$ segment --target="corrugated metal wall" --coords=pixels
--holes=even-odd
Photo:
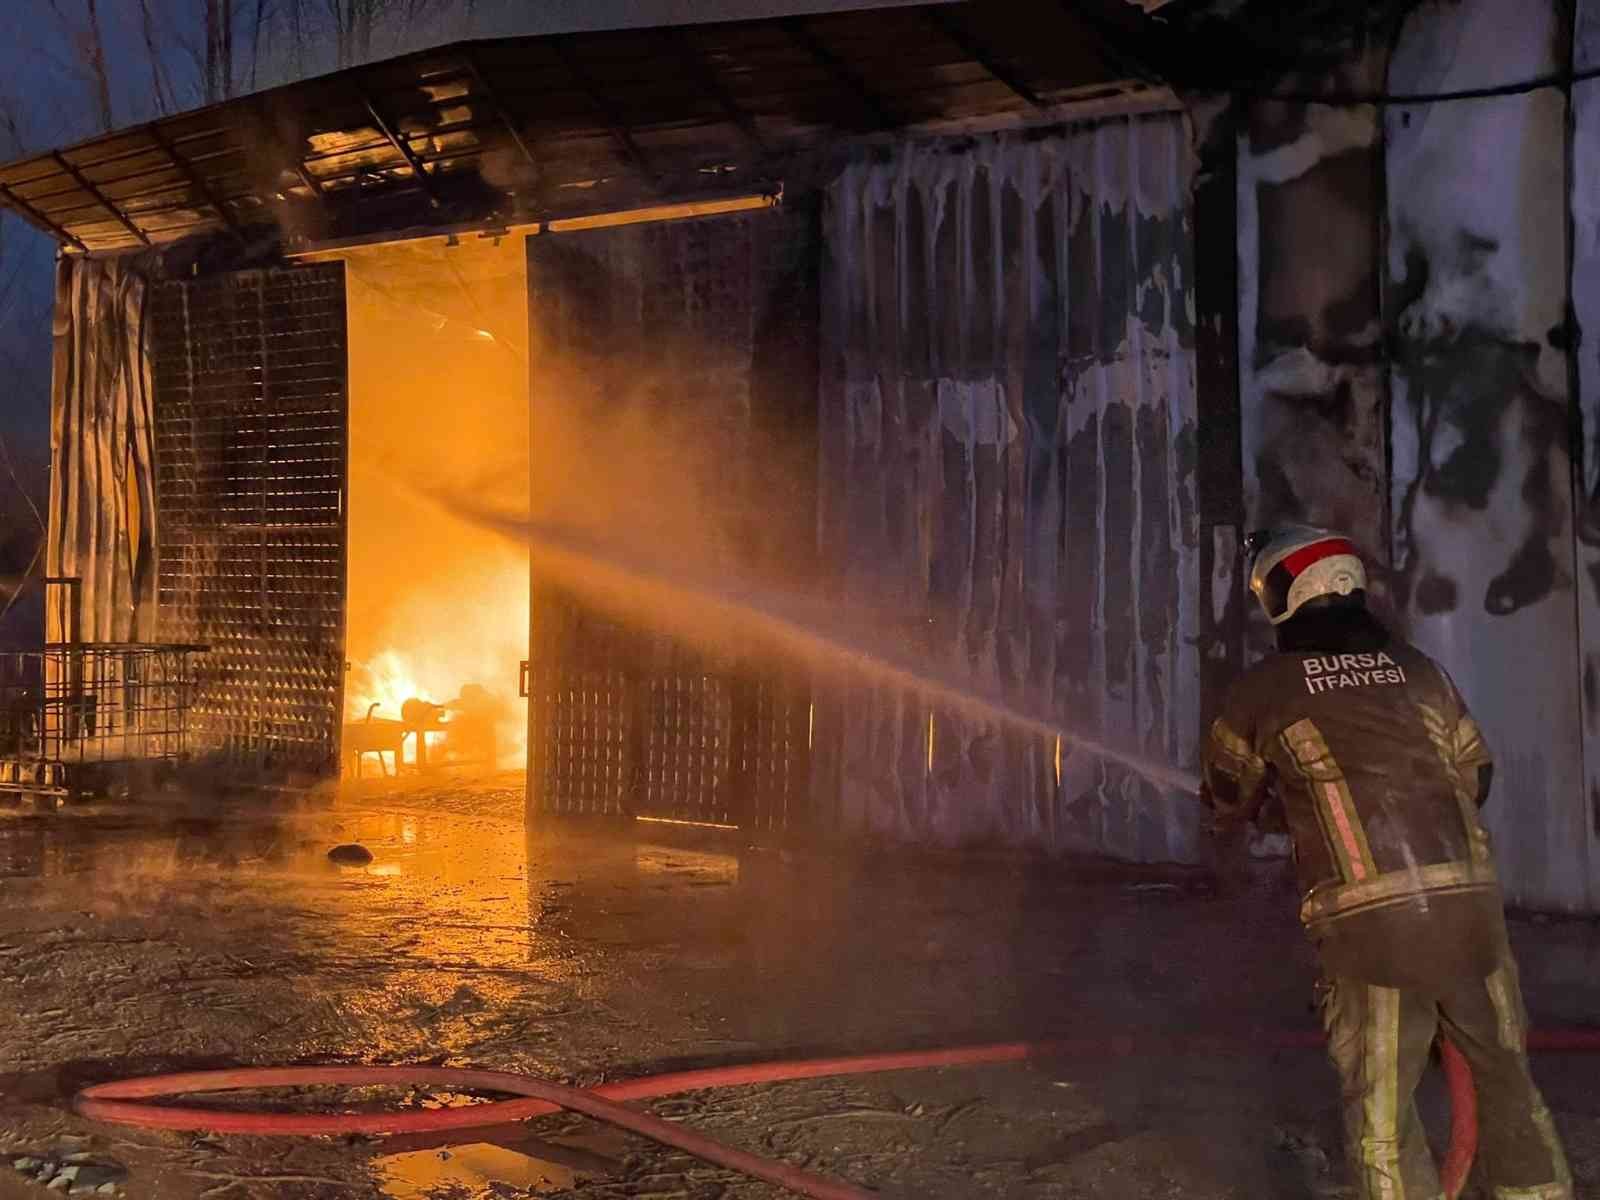
[[[1199,586],[1189,139],[1182,119],[1164,114],[1039,133],[898,146],[851,164],[829,190],[825,232],[819,529],[823,560],[842,573],[845,591],[899,622],[902,642],[941,665],[1050,709],[1069,727],[1178,765],[1193,761],[1199,724],[1197,633]],[[1197,806],[1088,755],[937,707],[864,679],[829,686],[817,699],[813,781],[821,819],[839,830],[942,845],[979,842],[1103,853],[1138,860],[1191,860],[1197,852]]]
[[[90,641],[123,642],[152,638],[154,624],[156,523],[151,364],[147,339],[147,281],[138,263],[123,258],[103,261],[64,257],[57,263],[52,384],[52,460],[46,576],[80,580],[77,589],[55,589],[46,607],[47,641],[63,641],[74,635]]]

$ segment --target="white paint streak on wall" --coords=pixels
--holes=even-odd
[[[1314,105],[1306,110],[1304,127],[1297,139],[1257,154],[1246,132],[1238,140],[1239,356],[1241,405],[1257,419],[1246,419],[1243,426],[1244,491],[1248,526],[1285,517],[1263,503],[1259,466],[1265,452],[1288,471],[1292,480],[1313,476],[1320,484],[1314,490],[1324,511],[1296,514],[1304,519],[1351,525],[1370,505],[1367,495],[1350,492],[1348,481],[1337,480],[1325,458],[1310,452],[1309,438],[1281,438],[1283,422],[1297,422],[1298,412],[1284,412],[1273,396],[1296,398],[1330,393],[1340,386],[1359,386],[1362,369],[1358,364],[1325,362],[1304,345],[1260,345],[1262,278],[1260,201],[1263,187],[1301,179],[1317,166],[1347,151],[1371,148],[1377,136],[1376,110],[1366,106],[1344,109]],[[1301,459],[1297,464],[1284,462],[1283,446]],[[1277,253],[1294,255],[1295,247],[1279,247]],[[1327,485],[1336,482],[1338,495]]]
[[[1303,134],[1291,142],[1263,153],[1250,155],[1248,176],[1252,187],[1262,184],[1283,184],[1300,178],[1328,159],[1350,150],[1371,147],[1375,137],[1375,110],[1368,105],[1346,107],[1310,106],[1306,109],[1307,125]],[[1240,171],[1241,188],[1246,172]]]
[[[1523,95],[1390,108],[1386,115],[1390,239],[1387,257],[1388,284],[1403,306],[1392,315],[1400,345],[1392,377],[1397,557],[1409,584],[1408,625],[1413,640],[1445,662],[1478,716],[1501,767],[1485,820],[1496,841],[1508,898],[1514,903],[1576,909],[1598,903],[1582,763],[1573,526],[1567,415],[1571,401],[1559,328],[1565,304],[1565,98],[1551,87]],[[1558,70],[1561,38],[1552,4],[1506,0],[1426,3],[1409,15],[1391,61],[1389,89],[1401,93],[1445,91],[1536,78]]]
[[[1194,356],[1187,197],[1192,167],[1182,121],[1163,117],[1080,127],[1039,137],[993,136],[971,143],[917,143],[847,168],[829,192],[823,397],[824,491],[823,552],[850,569],[852,591],[903,597],[908,636],[924,639],[930,656],[1055,710],[1065,724],[1160,757],[1191,761],[1197,734],[1198,529],[1194,495]],[[1058,779],[1055,746],[941,710],[930,755],[925,707],[916,698],[846,689],[833,697],[844,742],[834,774],[844,783],[846,827],[935,843],[986,841],[1105,852],[1134,859],[1193,859],[1198,826],[1193,807],[1077,752],[1063,752]],[[916,757],[895,751],[899,730],[915,730]],[[866,408],[891,405],[891,393],[904,404],[880,422]],[[889,279],[899,295],[879,296]]]
[[[1577,596],[1582,657],[1581,693],[1583,706],[1583,805],[1586,815],[1587,911],[1600,911],[1600,80],[1575,83],[1572,93],[1572,178],[1569,185],[1573,237],[1571,286],[1573,306],[1579,332],[1576,348],[1577,407],[1580,420],[1581,490],[1577,498]],[[1600,5],[1593,0],[1577,0],[1574,57],[1577,70],[1590,70],[1600,63]]]
[[[1375,250],[1377,214],[1363,193],[1376,190],[1378,115],[1372,106],[1264,106],[1253,112],[1237,138],[1239,360],[1246,523],[1249,529],[1293,519],[1346,530],[1377,563],[1385,560],[1383,473],[1384,378],[1378,352],[1379,334]],[[1270,644],[1270,631],[1251,603],[1247,661],[1258,659]]]
[[[1374,188],[1363,194],[1360,155],[1376,125],[1371,108],[1255,104],[1237,144],[1241,374],[1247,506],[1252,523],[1288,518],[1342,525],[1359,536],[1382,525],[1384,489],[1392,510],[1396,581],[1410,635],[1445,663],[1478,711],[1501,766],[1488,818],[1512,902],[1600,912],[1600,507],[1600,230],[1600,82],[1574,85],[1572,173],[1566,173],[1566,106],[1561,90],[1385,108],[1382,160],[1369,153]],[[1565,66],[1568,9],[1550,0],[1431,0],[1412,10],[1387,62],[1386,92],[1416,94],[1513,84],[1552,75]],[[1573,225],[1572,300],[1583,328],[1573,397],[1562,327],[1566,297],[1565,228]],[[1600,64],[1600,0],[1578,0],[1574,54],[1580,71]],[[1367,255],[1382,266],[1384,344],[1354,305]],[[1583,487],[1574,509],[1569,415],[1576,403],[1584,431]],[[1370,434],[1386,410],[1389,462]],[[1346,64],[1360,74],[1382,61],[1365,51]]]
[[[1574,115],[1573,176],[1570,188],[1574,242],[1571,280],[1574,314],[1584,335],[1578,346],[1579,405],[1583,435],[1583,495],[1591,501],[1600,493],[1600,79],[1577,83],[1573,90]]]

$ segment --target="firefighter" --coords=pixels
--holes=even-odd
[[[1203,753],[1203,794],[1220,832],[1238,828],[1274,807],[1288,826],[1303,897],[1300,918],[1317,948],[1323,972],[1318,994],[1333,1063],[1340,1077],[1347,1149],[1359,1197],[1377,1200],[1436,1200],[1442,1189],[1412,1098],[1440,1029],[1469,1061],[1478,1092],[1481,1164],[1496,1200],[1572,1200],[1571,1176],[1550,1113],[1530,1075],[1525,1046],[1526,1018],[1489,842],[1478,816],[1491,784],[1492,759],[1457,689],[1442,667],[1388,631],[1367,609],[1365,567],[1351,542],[1324,530],[1296,527],[1254,534],[1246,541],[1251,589],[1274,628],[1279,649],[1235,682],[1208,734]]]

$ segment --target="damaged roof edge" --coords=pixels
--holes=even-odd
[[[461,42],[336,72],[144,123],[0,166],[0,204],[78,253],[121,253],[201,234],[277,226],[288,243],[316,244],[389,233],[527,224],[579,215],[590,198],[595,211],[766,187],[793,158],[834,144],[914,133],[955,134],[1176,107],[1171,91],[1150,79],[1129,77],[1125,62],[1102,47],[1099,15],[1078,12],[1080,5],[1028,0],[1001,6],[967,0],[780,18]],[[1092,0],[1121,8],[1128,0]]]

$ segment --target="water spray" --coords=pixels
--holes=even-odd
[[[155,1076],[94,1085],[76,1094],[73,1107],[86,1118],[133,1127],[261,1135],[438,1132],[527,1119],[562,1108],[586,1114],[802,1195],[832,1200],[867,1200],[867,1190],[743,1151],[619,1103],[708,1088],[892,1071],[1008,1063],[1073,1056],[1236,1052],[1320,1047],[1322,1034],[1306,1031],[1230,1038],[1141,1034],[1093,1037],[1073,1042],[1020,1043],[879,1054],[853,1058],[744,1064],[630,1080],[584,1090],[512,1073],[420,1066],[249,1068]],[[743,582],[710,587],[680,569],[638,562],[558,527],[462,508],[434,497],[444,508],[527,546],[535,565],[603,606],[630,613],[647,604],[654,620],[704,641],[699,625],[709,617],[721,635],[754,636],[782,650],[837,668],[869,672],[887,682],[937,698],[956,709],[1045,735],[1125,768],[1164,788],[1192,794],[1199,790],[1196,776],[1080,733],[1005,696],[884,650],[862,635],[839,631],[837,618],[821,620],[794,599]],[[423,1111],[322,1113],[256,1112],[147,1103],[158,1097],[265,1087],[416,1085],[507,1093],[519,1099]],[[1441,1039],[1440,1050],[1452,1104],[1451,1141],[1441,1172],[1445,1195],[1454,1199],[1464,1187],[1477,1144],[1476,1106],[1470,1070],[1460,1050]],[[1600,1030],[1561,1030],[1530,1033],[1531,1050],[1600,1051]],[[695,611],[699,622],[676,615]]]
[[[634,611],[647,606],[652,620],[704,641],[703,626],[710,622],[721,636],[740,634],[764,640],[782,651],[838,669],[865,672],[894,685],[929,696],[953,708],[1051,738],[1059,737],[1063,744],[1125,768],[1163,788],[1197,796],[1201,784],[1197,775],[1076,731],[1055,717],[967,679],[893,652],[862,633],[842,629],[836,613],[825,617],[793,597],[731,577],[714,588],[678,567],[636,559],[560,526],[488,512],[434,497],[460,517],[527,546],[535,566],[606,608]],[[674,618],[675,613],[695,611],[696,619]]]

